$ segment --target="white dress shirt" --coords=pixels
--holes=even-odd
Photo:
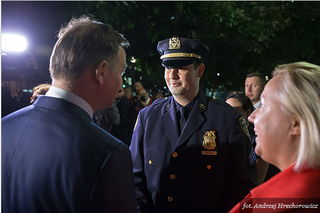
[[[53,86],[51,86],[45,96],[53,97],[56,98],[63,99],[72,103],[80,107],[87,112],[90,116],[92,119],[93,114],[93,110],[91,106],[83,99],[75,94],[60,88]]]

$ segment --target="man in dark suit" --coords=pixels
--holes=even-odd
[[[240,113],[225,102],[206,97],[199,89],[199,82],[205,68],[203,61],[204,56],[209,52],[208,48],[197,40],[185,38],[174,37],[158,42],[158,48],[162,60],[162,64],[165,68],[165,79],[172,96],[165,99],[156,100],[151,106],[145,108],[140,111],[132,138],[130,149],[132,155],[136,188],[137,206],[139,212],[222,212],[227,212],[257,184],[257,175],[254,151],[251,145],[248,133],[244,131],[246,123]]]
[[[126,56],[124,48],[128,43],[126,39],[107,25],[84,16],[78,19],[72,19],[65,27],[61,29],[50,60],[50,72],[52,79],[52,85],[46,95],[38,97],[34,104],[2,118],[2,213],[23,212],[119,212],[136,212],[131,156],[127,146],[96,125],[92,119],[93,112],[99,109],[111,107],[122,84],[122,73],[126,66]]]

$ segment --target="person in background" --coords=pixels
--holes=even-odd
[[[113,126],[121,124],[120,123],[120,114],[118,109],[116,105],[114,104],[113,103],[112,107],[105,109],[101,109],[94,112],[93,117],[94,122],[100,127],[110,133],[113,127]]]
[[[149,95],[149,94],[145,88],[142,88],[137,91],[137,95],[136,96],[137,100],[136,104],[137,103],[136,107],[138,108],[138,112],[143,108],[147,106],[150,106],[152,104],[152,100]]]
[[[112,127],[111,135],[112,134],[113,135],[128,145],[130,145],[132,131],[133,130],[129,131],[129,125],[130,119],[129,121],[130,116],[129,116],[131,105],[129,100],[125,94],[125,92],[123,88],[122,87],[120,92],[119,92],[114,104],[118,108],[120,116],[120,121],[119,125],[116,125]]]
[[[47,91],[48,91],[51,86],[51,84],[40,84],[38,85],[33,88],[33,92],[30,103],[33,104],[40,95],[45,95]]]
[[[2,77],[1,81],[2,85],[1,96],[1,118],[26,106],[30,105],[31,93],[22,91],[25,83],[25,76],[21,72],[18,67],[14,62],[10,61],[6,55],[2,55],[2,62],[1,66],[2,70]]]
[[[251,100],[246,96],[243,94],[238,93],[230,95],[226,98],[226,102],[239,111],[243,116],[246,121],[246,122],[251,139],[251,143],[255,149],[256,142],[255,144],[255,136],[253,124],[248,121],[248,118],[253,111],[253,106]],[[261,158],[261,157],[256,155],[257,168],[258,176],[258,184],[260,184],[264,182],[266,175],[268,170],[269,164],[262,159]]]
[[[284,199],[288,203],[300,204],[315,203],[319,204],[320,200],[320,117],[320,66],[305,62],[298,62],[294,63],[280,65],[273,71],[273,77],[267,84],[261,96],[261,106],[250,115],[249,121],[254,123],[256,136],[256,146],[255,150],[258,155],[266,161],[273,164],[282,171],[266,182],[255,188],[246,196],[244,200],[235,206],[229,213],[237,213],[244,209],[245,204],[253,204],[257,202],[281,203]],[[318,212],[318,209],[294,208],[294,212]],[[288,208],[277,208],[276,212],[287,212]],[[246,209],[246,212],[251,212],[255,209]]]
[[[266,84],[266,81],[265,76],[258,72],[255,72],[247,74],[245,82],[245,95],[251,99],[254,109],[255,110],[260,107],[261,103],[261,95],[263,91]],[[264,181],[268,180],[276,174],[280,172],[280,170],[275,166],[271,164],[269,164],[267,173]],[[254,136],[253,137],[252,141],[255,141]]]
[[[129,100],[131,105],[133,104],[133,95],[134,93],[131,87],[130,86],[126,86],[128,87],[125,87],[124,92],[125,90],[125,95],[128,99]]]
[[[58,39],[54,46],[50,60],[50,73],[52,80],[52,85],[46,94],[38,97],[36,102],[31,105],[2,118],[1,151],[1,187],[2,213],[21,212],[72,212],[76,213],[95,212],[111,212],[132,213],[136,212],[131,156],[127,145],[123,143],[95,124],[92,119],[93,112],[102,109],[111,107],[122,85],[122,73],[126,66],[126,58],[125,47],[129,45],[127,40],[110,26],[94,20],[86,16],[78,18],[72,18],[59,32]]]
[[[153,101],[157,99],[160,99],[166,97],[163,95],[165,95],[163,90],[158,87],[155,87],[152,91],[152,99]]]
[[[261,101],[260,97],[263,90],[266,84],[266,82],[265,78],[262,74],[257,72],[255,72],[247,74],[245,81],[245,95],[250,98],[254,107],[254,110],[258,108],[260,105],[260,101]]]
[[[138,115],[139,111],[147,106],[150,106],[152,104],[152,100],[149,96],[148,92],[143,88],[142,88],[137,91],[135,96],[133,98],[133,104],[131,109],[131,113],[133,116],[133,121],[135,122]]]
[[[144,88],[141,82],[138,81],[134,83],[133,89],[136,94],[137,94],[138,90],[142,89],[143,88]]]
[[[248,125],[248,130],[250,134],[254,134],[252,125],[248,120],[249,115],[253,112],[253,105],[251,101],[248,97],[244,95],[239,93],[229,95],[226,99],[226,102],[239,111],[243,116],[246,121],[247,127]]]
[[[157,48],[162,60],[162,64],[165,68],[165,80],[172,96],[155,100],[152,105],[144,108],[140,111],[132,137],[130,148],[133,160],[136,190],[137,207],[139,212],[227,212],[251,190],[257,183],[257,172],[254,152],[249,137],[242,129],[244,119],[240,113],[225,102],[206,97],[200,89],[200,79],[205,70],[204,57],[210,50],[198,40],[188,38],[172,37],[158,42]]]

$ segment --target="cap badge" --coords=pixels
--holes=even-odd
[[[170,39],[169,42],[169,49],[180,49],[181,47],[181,42],[179,37],[174,37]]]
[[[213,131],[208,131],[203,135],[204,139],[203,144],[202,144],[204,148],[208,150],[212,150],[216,148],[216,143],[215,138],[216,140],[215,131],[211,130]]]

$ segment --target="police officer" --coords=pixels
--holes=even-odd
[[[195,39],[174,37],[158,42],[157,48],[162,60],[162,64],[165,68],[165,79],[172,96],[164,99],[158,99],[150,106],[140,111],[133,134],[130,149],[133,159],[136,189],[137,207],[139,212],[227,212],[257,184],[257,175],[254,152],[248,136],[244,130],[246,124],[243,117],[233,108],[224,102],[206,97],[199,89],[199,81],[205,70],[204,59],[210,49]]]

